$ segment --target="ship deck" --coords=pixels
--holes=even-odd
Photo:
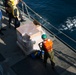
[[[0,5],[2,9],[4,19],[3,17],[2,22],[3,29],[4,28],[7,30],[3,30],[1,31],[5,34],[3,35],[4,36],[0,35],[0,75],[76,75],[76,53],[73,51],[63,43],[55,37],[53,38],[50,33],[45,30],[48,35],[48,37],[52,39],[54,43],[55,60],[56,65],[55,68],[57,70],[53,71],[51,68],[50,61],[48,60],[46,69],[43,64],[43,61],[40,59],[33,59],[29,56],[25,55],[25,54],[17,44],[17,38],[16,29],[15,31],[13,23],[12,21],[11,28],[8,27],[8,18],[7,14],[6,14],[1,1],[0,0]],[[22,25],[31,21],[29,19],[25,17],[26,21],[25,22],[21,22],[21,26]]]

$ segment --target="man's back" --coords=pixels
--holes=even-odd
[[[52,50],[53,43],[52,40],[48,39],[47,39],[43,41],[43,45],[45,49],[47,52]]]

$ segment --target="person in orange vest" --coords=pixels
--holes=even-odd
[[[51,39],[47,39],[47,35],[46,34],[42,34],[41,38],[43,39],[42,45],[42,49],[45,51],[44,54],[44,63],[46,68],[47,59],[49,58],[51,62],[52,69],[54,69],[55,66],[54,57],[53,45],[53,41]]]

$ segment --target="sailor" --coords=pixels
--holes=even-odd
[[[52,69],[54,70],[55,63],[54,60],[54,56],[53,45],[53,41],[51,39],[47,39],[47,35],[46,34],[42,34],[41,38],[43,39],[43,42],[41,42],[42,44],[42,50],[46,51],[44,53],[44,64],[46,68],[47,59],[49,58],[51,62]]]
[[[16,17],[19,18],[19,12],[17,6],[16,8],[17,2],[16,0],[9,0],[8,2],[8,6],[9,5],[11,9],[12,14],[16,19]]]
[[[17,6],[19,2],[23,2],[22,3],[24,2],[21,0],[2,0],[5,7],[6,12],[9,18],[9,28],[11,28],[11,22],[12,18],[16,19],[14,21],[15,29],[20,26],[20,22],[21,22],[25,21],[22,16],[20,11],[19,10]]]
[[[18,20],[24,21],[26,20],[23,20],[21,13],[19,10],[18,6],[17,6],[19,2],[25,3],[21,0],[9,0],[8,3],[9,6],[11,7],[13,16],[18,18]]]
[[[22,17],[21,13],[18,8],[17,6],[19,2],[22,2],[22,0],[8,0],[8,5],[9,5],[11,9],[7,10],[9,11],[9,29],[11,25],[10,26],[12,18],[16,19],[15,20],[14,25],[15,25],[15,29],[20,26],[20,20],[21,22],[25,21]],[[10,12],[11,10],[11,14]]]

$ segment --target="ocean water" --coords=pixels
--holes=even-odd
[[[52,29],[53,32],[63,40],[66,42],[75,49],[76,49],[76,45],[75,47],[76,43],[76,0],[24,0],[29,7],[30,7],[36,12],[40,15],[46,20],[49,22],[59,30],[66,34],[67,36],[71,38],[71,40],[63,36],[61,36],[63,35],[59,33],[55,33],[56,31]],[[51,25],[47,26],[49,29],[50,26]]]

